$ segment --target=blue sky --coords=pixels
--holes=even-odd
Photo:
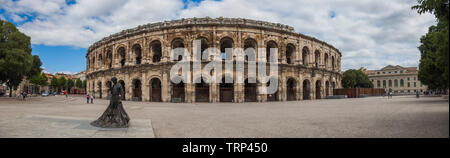
[[[418,49],[420,36],[426,33],[429,26],[436,23],[434,17],[428,14],[420,15],[409,8],[417,2],[413,0],[370,0],[360,1],[344,0],[340,1],[328,0],[309,1],[291,0],[274,1],[270,0],[207,0],[203,1],[195,0],[168,0],[162,1],[150,0],[28,0],[0,0],[0,19],[4,19],[13,23],[23,32],[32,38],[33,54],[38,54],[43,62],[43,67],[46,72],[53,73],[57,72],[76,73],[84,70],[86,66],[85,56],[87,47],[94,42],[113,33],[147,23],[191,17],[227,17],[246,18],[286,24],[294,27],[297,32],[312,36],[331,44],[342,52],[342,69],[365,67],[371,69],[378,69],[386,65],[418,66],[420,55]]]

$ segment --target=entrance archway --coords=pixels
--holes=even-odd
[[[141,101],[142,99],[142,93],[141,89],[142,85],[141,81],[137,79],[133,80],[133,101]]]
[[[150,92],[150,101],[155,102],[160,102],[162,101],[161,94],[161,82],[158,78],[154,78],[150,80],[150,87],[151,85]]]
[[[267,94],[267,101],[279,101],[278,94],[278,88],[277,86],[276,92],[272,94]],[[267,86],[270,86],[271,82],[273,82],[273,79],[271,79],[267,82]],[[280,84],[277,85],[280,86]]]
[[[326,92],[325,96],[329,96],[329,89],[330,91],[329,87],[330,87],[329,81],[326,81],[325,86],[325,92],[326,90],[325,94]]]
[[[181,82],[176,84],[174,83],[173,82],[172,91],[172,101],[174,101],[174,99],[179,101],[180,102],[185,102],[185,85],[181,80]]]
[[[195,83],[195,101],[198,102],[209,102],[209,84],[205,83],[203,79],[198,79],[201,80],[200,83]]]
[[[122,80],[120,80],[119,83],[121,84],[123,92],[123,95],[121,94],[122,95],[121,98],[123,100],[127,99],[125,98],[126,94],[125,96],[126,92],[126,88],[125,90],[126,86],[125,88],[125,82]]]
[[[245,102],[256,102],[257,100],[257,83],[250,83],[249,84],[248,79],[245,80],[244,92],[245,96],[244,95],[245,99]]]
[[[316,84],[316,90],[315,88],[316,94],[316,99],[321,99],[321,81],[319,80],[317,80],[315,86]]]
[[[286,86],[287,90],[287,100],[290,101],[295,101],[296,99],[296,90],[297,84],[295,80],[296,79],[290,78],[289,78],[286,85],[287,87]]]
[[[234,97],[234,93],[233,88],[234,87],[233,82],[229,83],[225,82],[226,81],[225,76],[223,79],[222,77],[222,82],[220,84],[220,89],[219,87],[220,93],[220,102],[233,102]]]
[[[304,80],[303,83],[303,100],[310,100],[310,81],[308,80]]]

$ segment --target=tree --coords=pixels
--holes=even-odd
[[[81,80],[82,79],[77,78],[75,82],[75,87],[78,88],[82,88],[83,84]]]
[[[56,89],[57,88],[59,84],[58,85],[58,80],[55,76],[53,77],[52,78],[50,82],[50,86],[51,86]]]
[[[428,12],[434,14],[438,22],[436,26],[430,26],[427,34],[421,37],[421,44],[418,48],[421,53],[421,57],[419,67],[419,72],[418,77],[420,81],[424,84],[428,85],[429,89],[440,90],[449,89],[449,21],[449,0],[418,0],[419,5],[413,6],[412,9],[416,9],[419,14],[427,13]]]
[[[367,75],[363,72],[360,70],[349,69],[343,73],[342,81],[342,86],[345,88],[373,88],[373,83],[369,80]]]
[[[20,32],[12,23],[0,19],[0,83],[6,83],[10,90],[10,98],[12,95],[12,89],[18,86],[22,81],[22,79],[30,74],[34,74],[35,72],[30,73],[34,66],[34,64],[38,65],[38,63],[33,63],[34,58],[31,54],[32,49],[31,48],[30,37]]]
[[[84,80],[83,79],[82,88],[86,88],[87,83],[86,82],[88,81]]]
[[[67,80],[67,84],[66,84],[68,92],[70,92],[71,88],[74,87],[74,83],[75,84],[73,80],[70,78]]]
[[[67,85],[66,86],[67,82],[67,81],[65,77],[61,76],[58,80],[58,86],[60,90],[63,89],[65,89]]]
[[[35,75],[30,77],[29,81],[31,81],[29,82],[35,85],[44,86],[48,85],[48,81],[47,81],[48,79],[44,73],[40,73],[42,74]]]

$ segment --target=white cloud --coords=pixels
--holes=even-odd
[[[420,15],[410,8],[417,2],[413,0],[362,0],[358,1],[348,0],[284,1],[262,0],[234,0],[191,2],[187,3],[187,9],[183,9],[184,5],[181,0],[147,1],[132,0],[128,1],[122,0],[115,1],[103,0],[80,0],[72,5],[68,5],[62,0],[23,0],[16,2],[4,0],[0,0],[2,6],[7,12],[6,16],[11,17],[18,14],[37,15],[33,21],[24,23],[18,28],[32,37],[32,43],[50,45],[66,45],[86,48],[94,42],[110,34],[139,25],[154,22],[181,18],[210,16],[211,17],[240,17],[286,24],[294,27],[297,32],[303,33],[317,38],[333,45],[341,51],[343,55],[342,65],[344,70],[350,68],[358,68],[362,66],[372,69],[378,69],[388,64],[408,66],[417,66],[420,56],[418,49],[420,36],[426,33],[429,26],[435,24],[434,16],[428,14]],[[331,12],[335,13],[335,18],[330,17]],[[18,21],[23,20],[17,17]]]

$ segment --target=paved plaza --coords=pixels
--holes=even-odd
[[[249,137],[253,138],[266,137],[274,138],[297,137],[301,138],[318,137],[332,138],[339,137],[387,137],[449,137],[449,102],[439,97],[422,97],[418,99],[413,96],[398,96],[391,99],[384,97],[375,97],[348,99],[328,99],[304,101],[252,103],[196,103],[192,104],[184,103],[164,103],[124,101],[124,106],[131,119],[129,129],[103,129],[90,126],[88,123],[98,118],[104,111],[108,104],[108,100],[96,99],[93,104],[86,104],[84,96],[72,96],[67,100],[62,96],[51,96],[47,97],[34,97],[24,101],[17,98],[0,97],[0,137],[139,137],[240,137]]]

